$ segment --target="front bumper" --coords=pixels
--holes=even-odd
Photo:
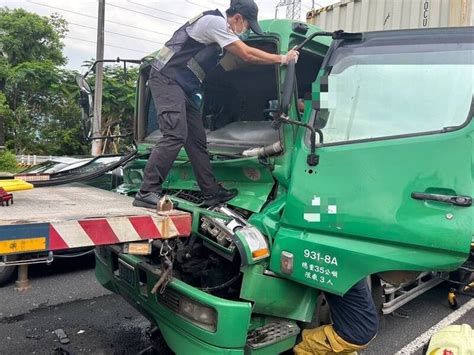
[[[157,325],[171,349],[178,354],[243,354],[249,327],[252,307],[249,302],[239,302],[226,300],[203,292],[177,279],[173,279],[168,285],[169,292],[176,300],[176,295],[182,295],[207,307],[213,308],[218,316],[215,331],[207,330],[179,314],[171,302],[158,293],[153,295],[151,290],[159,278],[155,268],[140,257],[120,253],[120,248],[115,246],[97,248],[96,253],[96,277],[103,286],[121,295],[152,322]],[[118,275],[118,264],[124,262],[130,267],[131,273],[126,281]]]

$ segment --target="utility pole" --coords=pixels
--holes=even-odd
[[[99,62],[95,68],[95,85],[94,108],[92,137],[94,138],[102,135],[102,119],[101,114],[102,106],[103,72],[103,63]],[[105,0],[98,0],[98,16],[97,37],[96,60],[103,60],[104,56],[104,34],[105,12]],[[93,139],[92,144],[92,155],[97,156],[101,154],[102,140]]]
[[[5,117],[1,116],[0,117],[0,153],[2,152],[5,147],[5,129],[6,131],[5,122]],[[3,52],[3,43],[2,38],[6,35],[6,31],[0,30],[0,57],[7,59],[7,55]],[[5,79],[0,79],[0,92],[3,92],[5,85]]]
[[[277,12],[279,7],[286,7],[286,18],[289,19],[296,20],[300,20],[301,14],[301,0],[280,0],[276,6],[275,11],[275,17],[277,17]]]

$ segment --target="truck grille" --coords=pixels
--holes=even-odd
[[[171,310],[175,312],[178,312],[179,308],[179,296],[177,292],[173,290],[168,287],[169,288],[166,288],[163,294],[156,293],[157,301],[165,306]]]

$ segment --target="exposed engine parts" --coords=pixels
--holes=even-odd
[[[175,238],[166,240],[154,240],[152,244],[153,251],[149,257],[151,262],[156,266],[159,277],[151,292],[162,295],[166,290],[167,285],[171,278],[177,278],[188,284],[192,285],[203,291],[216,295],[224,296],[229,299],[237,299],[239,294],[239,282],[242,278],[238,248],[234,241],[235,232],[249,225],[245,217],[225,206],[219,206],[208,209],[209,214],[201,214],[200,227],[197,233],[186,239]],[[191,195],[193,200],[198,199],[198,194]],[[180,198],[190,196],[188,195],[180,194]]]
[[[201,221],[200,232],[206,237],[225,248],[232,253],[235,251],[236,246],[234,242],[233,236],[236,231],[249,225],[246,219],[229,208],[225,206],[219,206],[212,209],[210,211],[221,213],[229,218],[225,219],[215,217],[205,216],[201,217]]]
[[[282,143],[279,141],[272,144],[263,147],[255,148],[248,149],[242,152],[242,155],[248,157],[255,156],[262,157],[267,157],[276,155],[280,154],[283,150],[283,148]]]

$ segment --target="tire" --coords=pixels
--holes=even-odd
[[[12,278],[17,268],[17,266],[0,266],[0,287],[1,287],[8,283]],[[2,261],[12,261],[17,260],[17,256],[15,255],[11,255],[13,256],[4,256]]]

